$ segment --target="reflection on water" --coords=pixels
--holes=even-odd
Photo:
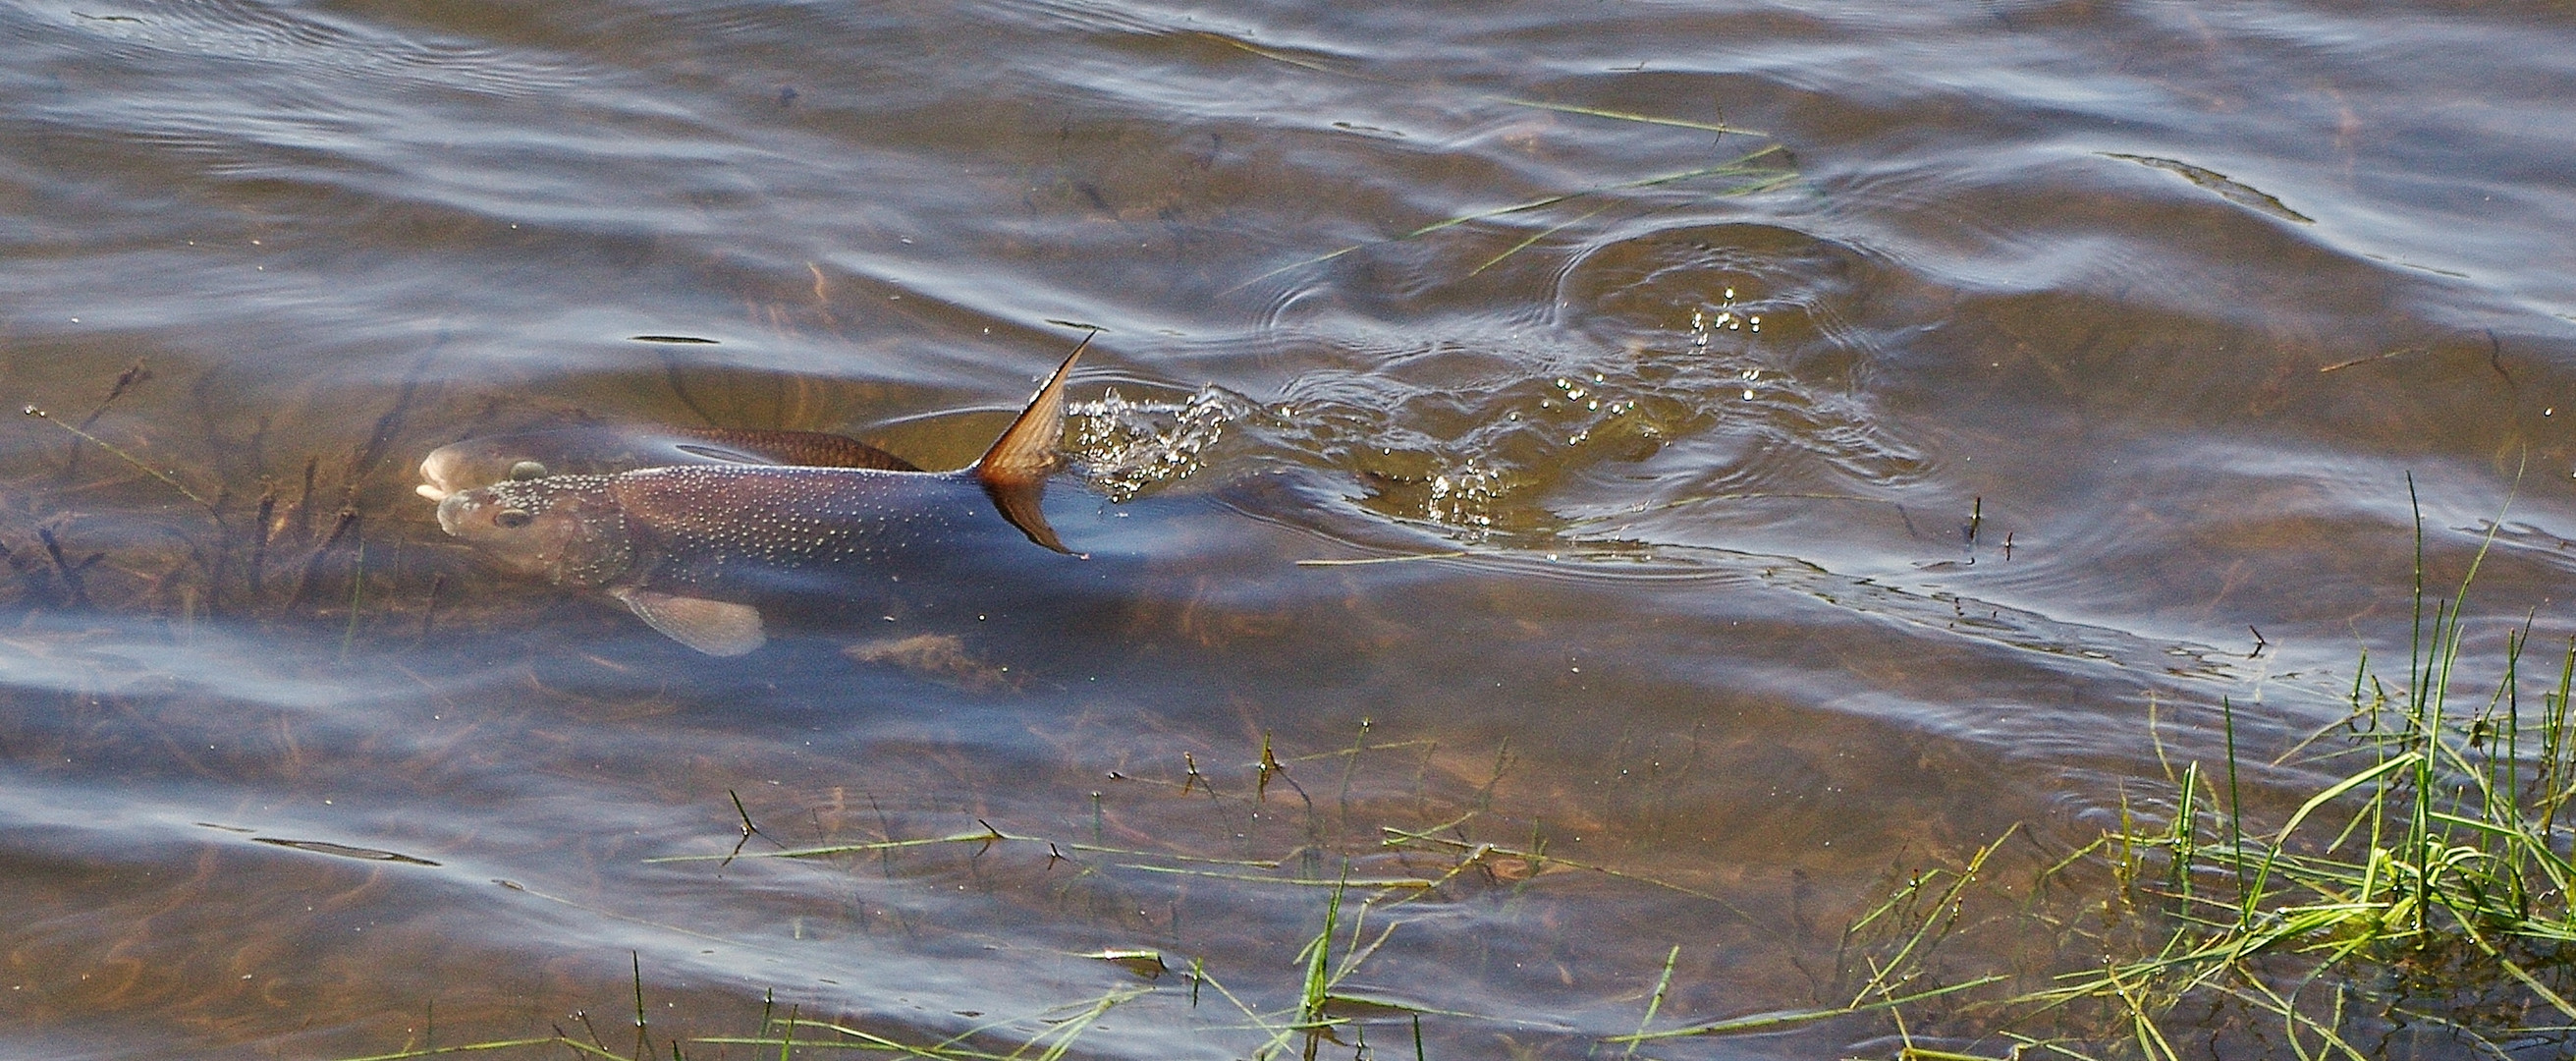
[[[789,1014],[903,1042],[1115,1056],[1599,1056],[1617,1035],[1855,999],[1906,938],[1868,913],[1987,851],[2004,893],[2128,817],[2171,814],[2175,771],[2244,745],[2247,806],[2293,809],[2334,766],[2282,753],[2340,719],[2358,661],[2406,646],[2419,507],[2428,585],[2455,581],[2490,526],[2469,633],[2563,637],[2571,419],[2565,14],[2553,8],[2230,11],[2021,3],[1788,13],[1759,6],[1183,9],[653,3],[532,9],[235,3],[11,8],[0,137],[0,397],[42,408],[0,434],[0,898],[0,1043],[28,1056],[341,1056],[555,1033],[618,1055],[730,1056]],[[412,470],[436,446],[509,431],[609,423],[836,431],[934,469],[973,461],[1067,340],[1103,328],[1073,387],[1076,470],[1046,500],[1084,575],[975,621],[832,615],[733,661],[671,645],[606,600],[496,576],[435,528]],[[1654,1056],[1883,1056],[1905,1035],[1878,1012],[1753,1034],[1653,1041]],[[2084,942],[1987,929],[1967,914],[1932,978],[2082,965]],[[2462,1041],[2371,1026],[2392,1056],[2471,1056]],[[2225,1007],[2168,1023],[2272,1049]],[[2090,1045],[2127,1035],[2068,1014],[2057,1033]]]

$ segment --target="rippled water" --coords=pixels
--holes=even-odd
[[[2576,460],[2575,19],[2563,4],[1498,4],[1414,5],[102,3],[0,6],[0,397],[44,408],[0,434],[0,898],[0,1053],[54,1057],[339,1057],[559,1031],[630,1054],[639,996],[653,1052],[750,1057],[765,1006],[915,1043],[1067,1037],[1080,1057],[1244,1056],[1295,1015],[1303,944],[1334,916],[1342,994],[1374,1000],[1321,1056],[1598,1056],[1608,1035],[1848,1000],[1842,931],[1909,875],[2014,832],[2043,863],[2170,790],[2166,764],[2223,754],[2222,698],[2262,758],[2343,717],[2357,662],[2405,653],[2419,502],[2432,584],[2449,584],[2501,518],[2472,606],[2480,645],[2525,620],[2564,637]],[[496,430],[602,421],[843,430],[937,468],[972,460],[1043,371],[1091,326],[1065,478],[1047,511],[1090,575],[1034,606],[969,628],[802,628],[740,661],[695,656],[602,599],[492,575],[436,529],[411,472],[429,448]],[[1897,1031],[1869,1014],[1757,1037],[1659,1042],[1658,1056],[1884,1056]],[[2325,766],[2250,769],[2247,800],[2294,807]]]

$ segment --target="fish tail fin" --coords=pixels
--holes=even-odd
[[[1092,337],[1087,334],[982,458],[969,468],[983,486],[1001,514],[1036,544],[1060,552],[1068,552],[1045,520],[1040,505],[1045,478],[1060,464],[1056,449],[1062,438],[1064,419],[1064,383]]]
[[[1045,519],[1042,508],[1043,482],[1019,486],[999,486],[986,483],[986,493],[1003,517],[1021,531],[1035,544],[1059,553],[1070,553]]]

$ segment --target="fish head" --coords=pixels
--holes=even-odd
[[[419,469],[423,482],[415,490],[434,503],[478,486],[543,478],[559,470],[523,451],[520,435],[496,438],[473,439],[441,447],[424,458]]]
[[[635,552],[623,512],[605,476],[556,476],[504,482],[448,494],[438,502],[437,520],[444,531],[468,543],[492,564],[515,574],[541,576],[559,584],[599,586],[619,576],[633,564]]]

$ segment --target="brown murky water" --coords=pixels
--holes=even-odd
[[[631,1055],[639,990],[650,1053],[750,1057],[765,1006],[912,1043],[1071,1041],[1075,1056],[1165,1058],[1291,1052],[1304,944],[1334,915],[1346,1025],[1318,1056],[1601,1057],[1632,1031],[1850,1000],[1843,929],[1907,877],[2005,835],[2042,863],[2171,794],[2165,763],[2220,756],[2224,698],[2243,742],[2272,751],[2342,717],[2356,662],[2405,652],[2416,490],[2437,585],[2504,519],[2472,603],[2484,639],[2524,619],[2564,636],[2576,371],[2576,18],[2564,4],[1387,5],[101,2],[0,7],[0,397],[45,408],[0,433],[0,1053],[34,1057],[340,1057],[560,1031]],[[843,430],[939,468],[967,461],[1081,330],[1104,328],[1074,386],[1082,473],[1055,486],[1048,514],[1096,575],[972,629],[804,628],[739,661],[695,656],[604,601],[493,577],[436,530],[410,469],[429,448],[490,431],[601,420]],[[1655,1057],[1886,1056],[1897,1030],[1876,1013],[1758,1035],[1657,1042]],[[2294,806],[2317,769],[2249,771],[2248,800]],[[2046,960],[1990,937],[1957,943],[1960,969]],[[875,843],[830,857],[707,859]],[[2420,1033],[2387,1049],[2468,1056]]]

